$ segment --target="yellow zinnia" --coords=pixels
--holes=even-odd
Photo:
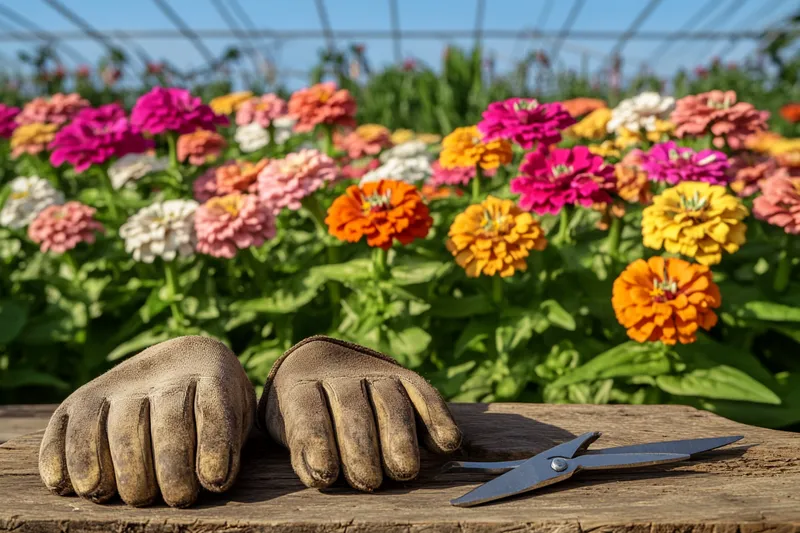
[[[59,127],[57,124],[33,123],[17,127],[13,132],[10,141],[10,145],[12,149],[12,157],[15,158],[24,153],[35,155],[45,150],[47,146],[53,139]]]
[[[614,145],[613,141],[607,140],[599,144],[591,144],[587,147],[591,153],[598,155],[602,157],[613,157],[617,158],[621,157],[620,150]]]
[[[655,119],[655,129],[643,132],[645,133],[632,131],[625,128],[620,128],[617,132],[617,136],[614,142],[618,148],[623,149],[641,143],[645,138],[649,141],[655,143],[660,142],[671,136],[674,132],[675,128],[675,124],[667,120]]]
[[[748,214],[748,210],[739,199],[726,193],[725,187],[699,182],[683,182],[653,198],[653,204],[644,209],[642,221],[643,245],[655,249],[664,248],[667,252],[680,254],[693,258],[699,263],[707,266],[720,263],[723,250],[734,254],[745,241],[746,226],[742,221]]]
[[[441,139],[440,135],[429,133],[417,133],[409,129],[396,129],[391,135],[391,140],[394,145],[398,145],[413,140],[417,140],[427,144],[433,144],[438,143]]]
[[[439,161],[442,167],[447,169],[459,167],[474,167],[478,165],[484,169],[493,169],[512,161],[513,154],[511,145],[508,141],[501,139],[490,141],[486,144],[482,140],[482,135],[475,126],[457,128],[443,139]]]
[[[602,139],[608,134],[607,129],[607,125],[611,118],[612,110],[607,108],[599,108],[590,113],[579,122],[568,129],[567,133],[573,136],[587,139],[596,140]]]
[[[240,91],[214,98],[209,103],[209,105],[216,114],[223,115],[229,115],[233,113],[246,101],[253,97],[253,93],[250,91]]]
[[[527,267],[526,260],[531,250],[544,250],[547,244],[544,232],[530,213],[521,209],[511,200],[503,200],[489,195],[483,202],[470,206],[456,217],[449,231],[446,246],[469,277],[477,277],[483,274],[491,277],[498,273],[502,278],[511,276],[517,271],[524,271]]]

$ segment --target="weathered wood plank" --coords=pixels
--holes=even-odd
[[[179,511],[162,505],[140,509],[130,508],[118,501],[103,507],[75,497],[63,498],[49,494],[38,478],[36,456],[41,433],[14,439],[0,447],[0,531],[30,532],[69,531],[292,532],[464,532],[607,533],[800,533],[800,435],[744,426],[707,413],[680,406],[598,406],[503,404],[454,404],[453,410],[468,438],[465,457],[497,460],[525,457],[586,431],[604,431],[598,448],[652,441],[743,434],[744,441],[672,468],[662,466],[615,474],[584,475],[534,494],[470,509],[454,508],[447,503],[489,477],[471,474],[443,474],[438,471],[441,460],[425,455],[421,478],[413,482],[388,484],[376,494],[362,494],[341,485],[322,492],[304,488],[290,469],[287,453],[256,435],[249,443],[239,481],[230,492],[222,495],[203,494],[196,507]]]
[[[43,404],[45,405],[0,405],[0,445],[14,437],[44,429],[52,413],[58,405]]]

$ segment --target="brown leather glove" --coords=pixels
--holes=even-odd
[[[233,483],[239,470],[241,449],[252,425],[256,402],[253,388],[236,356],[220,342],[206,337],[188,336],[170,340],[149,348],[78,389],[59,406],[50,420],[40,448],[39,469],[45,485],[54,492],[63,496],[74,492],[95,502],[104,502],[118,493],[127,504],[139,506],[153,502],[160,492],[168,506],[186,507],[196,500],[200,486],[215,492],[226,491]]]
[[[330,485],[337,479],[341,466],[348,484],[359,490],[372,491],[381,485],[384,473],[394,480],[411,480],[418,474],[420,465],[415,412],[421,421],[420,426],[427,448],[439,453],[454,452],[461,444],[461,434],[440,394],[419,375],[402,367],[389,357],[361,346],[330,338],[318,336],[306,339],[293,347],[275,363],[267,380],[258,408],[257,425],[290,450],[292,466],[303,483],[309,487],[322,488]]]

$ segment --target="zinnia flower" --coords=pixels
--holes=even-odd
[[[470,206],[456,217],[450,228],[446,245],[458,264],[464,269],[468,277],[477,277],[483,274],[490,276],[510,277],[517,271],[525,271],[530,250],[544,250],[547,244],[543,231],[532,215],[516,206],[512,200],[502,200],[489,195],[483,202]]]
[[[746,226],[742,221],[748,214],[747,208],[734,196],[727,194],[724,187],[701,182],[683,182],[653,198],[653,204],[644,209],[642,221],[643,244],[650,248],[659,249],[693,258],[702,265],[711,265],[719,263],[722,258],[722,252],[735,253],[745,241]]]
[[[441,136],[437,134],[427,133],[417,133],[409,129],[402,129],[402,128],[394,131],[391,135],[390,139],[393,145],[398,145],[413,141],[419,141],[427,145],[435,144],[441,141]]]
[[[787,121],[791,123],[797,123],[800,119],[800,103],[790,103],[782,106],[779,112],[782,117]]]
[[[636,203],[647,205],[652,201],[653,193],[652,195],[651,184],[648,178],[647,173],[642,170],[641,165],[643,153],[640,149],[634,149],[627,153],[619,163],[615,165],[615,173],[617,180],[617,194],[624,200],[631,203]]]
[[[131,121],[133,125],[146,132],[155,135],[167,132],[175,132],[180,134],[193,132],[198,129],[215,130],[218,125],[228,125],[229,121],[226,116],[216,114],[208,105],[202,103],[200,97],[193,97],[187,89],[155,87],[137,100],[131,112]]]
[[[197,251],[208,255],[230,259],[234,257],[239,249],[261,246],[266,240],[274,237],[275,233],[274,217],[267,206],[259,202],[256,196],[236,192],[225,196],[214,197],[198,207],[195,213],[195,226],[197,237]]]
[[[241,104],[236,113],[236,124],[241,126],[253,123],[258,123],[262,128],[267,128],[278,118],[286,115],[288,107],[285,101],[272,92],[258,97],[249,98]]]
[[[511,144],[507,140],[500,139],[486,142],[482,141],[482,135],[476,126],[456,128],[453,132],[444,138],[442,143],[443,147],[438,160],[443,168],[466,167],[473,167],[480,165],[482,169],[495,169],[512,161],[513,155]]]
[[[675,104],[674,97],[664,97],[655,92],[643,92],[636,96],[622,101],[612,110],[612,114],[607,126],[607,132],[615,132],[622,127],[635,132],[642,130],[651,131],[655,128],[657,118],[666,118],[672,110]]]
[[[728,170],[728,176],[731,178],[730,187],[739,197],[749,197],[755,194],[759,191],[759,185],[761,181],[769,177],[778,167],[776,160],[772,157],[745,151],[735,155],[730,158],[730,166]]]
[[[239,110],[243,104],[253,97],[253,93],[250,91],[238,91],[214,98],[209,101],[209,106],[217,115],[230,115]]]
[[[113,189],[120,189],[128,183],[139,179],[151,173],[167,170],[170,160],[166,157],[159,157],[149,154],[138,154],[132,153],[124,156],[117,160],[109,166],[108,172],[112,185]]]
[[[675,124],[667,120],[655,119],[652,130],[643,131],[635,131],[624,128],[619,128],[616,132],[616,136],[614,143],[618,148],[623,149],[642,143],[645,140],[655,143],[664,141],[670,137],[675,131]]]
[[[784,229],[787,234],[800,234],[800,177],[790,176],[786,169],[782,169],[760,183],[760,187],[763,194],[754,200],[753,211],[755,217],[768,223]]]
[[[225,195],[234,192],[244,192],[255,193],[257,190],[257,181],[259,173],[267,166],[270,161],[269,159],[262,159],[257,162],[253,163],[246,161],[233,161],[216,168],[215,173],[215,185],[216,195]]]
[[[603,157],[608,157],[619,158],[621,155],[620,149],[616,147],[613,141],[607,140],[599,144],[592,144],[588,145],[589,151],[594,154]]]
[[[649,151],[642,155],[641,167],[648,175],[650,180],[656,182],[665,182],[671,185],[686,181],[703,182],[720,185],[726,185],[730,179],[727,173],[730,164],[726,155],[721,152],[707,149],[696,152],[692,148],[678,146],[673,140],[668,142],[654,145]]]
[[[9,182],[10,194],[6,200],[0,213],[0,225],[14,229],[23,228],[32,222],[41,211],[52,205],[63,203],[65,199],[63,193],[53,188],[48,180],[36,176],[18,177]]]
[[[10,138],[14,130],[18,125],[15,119],[21,110],[16,107],[10,106],[0,103],[0,137],[8,139]]]
[[[151,263],[158,257],[162,257],[165,261],[172,261],[179,257],[188,257],[193,255],[196,242],[196,235],[194,227],[194,216],[198,203],[192,200],[176,199],[154,203],[141,209],[127,220],[120,228],[119,235],[124,239],[126,252],[131,253],[136,261]]]
[[[671,119],[676,125],[676,135],[680,138],[688,136],[698,137],[710,133],[714,135],[713,143],[718,148],[722,148],[726,142],[731,149],[738,150],[744,148],[747,137],[753,134],[767,129],[767,121],[770,112],[756,110],[752,104],[737,101],[736,91],[714,91],[683,97],[677,103]]]
[[[648,260],[639,259],[630,264],[614,282],[612,304],[619,323],[626,328],[628,336],[637,342],[660,341],[668,345],[695,343],[697,329],[710,330],[717,322],[717,315],[712,311],[721,305],[721,297],[719,289],[712,279],[712,274],[708,267],[691,263],[677,258],[652,257]]]
[[[89,106],[89,102],[76,93],[67,94],[57,93],[48,98],[42,97],[35,98],[27,103],[16,117],[16,122],[21,125],[40,124],[54,124],[58,126],[62,125],[68,122],[83,108]]]
[[[556,214],[566,205],[579,205],[589,207],[596,203],[610,203],[612,199],[608,191],[613,189],[615,179],[613,166],[605,164],[602,158],[593,154],[584,146],[577,146],[570,149],[556,149],[548,153],[537,151],[528,153],[520,166],[520,174],[509,183],[511,192],[521,195],[519,202],[520,207],[541,214],[549,213]]]
[[[511,98],[507,100],[489,104],[488,109],[482,113],[483,119],[477,125],[478,130],[483,134],[483,142],[489,142],[500,139],[510,140],[525,149],[531,149],[536,144],[552,145],[561,141],[561,131],[576,123],[570,114],[558,103],[540,103],[534,99]]]
[[[320,83],[308,88],[299,90],[292,94],[288,103],[288,114],[298,120],[294,130],[300,132],[308,132],[313,130],[317,125],[322,124],[345,127],[355,127],[356,102],[350,93],[344,89],[337,89],[335,82]]]
[[[430,153],[427,144],[418,140],[412,140],[397,145],[382,152],[379,157],[381,162],[385,162],[391,159],[413,159],[421,156],[430,157]]]
[[[258,175],[258,192],[260,200],[272,208],[276,214],[282,209],[299,210],[303,199],[322,187],[336,179],[338,171],[335,162],[329,157],[315,149],[303,149],[298,152],[288,154],[285,158],[271,160]]]
[[[361,180],[361,184],[387,179],[391,179],[413,184],[427,180],[432,174],[431,162],[427,156],[423,155],[412,158],[396,158],[390,159],[376,169],[365,174]]]
[[[591,112],[579,122],[568,129],[566,133],[581,138],[592,140],[599,140],[604,138],[607,134],[607,125],[611,119],[612,113],[610,109],[603,107]]]
[[[341,150],[346,152],[348,157],[352,159],[375,155],[385,148],[392,146],[389,130],[383,126],[375,124],[365,124],[360,126],[353,131],[345,135],[337,135],[334,137],[336,146]]]
[[[13,131],[10,141],[10,145],[12,149],[11,156],[14,159],[25,153],[32,155],[38,154],[45,150],[54,137],[59,126],[55,124],[32,123],[19,126]]]
[[[460,189],[452,187],[439,187],[429,184],[424,184],[421,189],[421,194],[426,202],[453,197],[460,197],[464,195],[464,191]]]
[[[192,165],[199,166],[217,159],[226,145],[225,139],[219,134],[215,132],[207,130],[198,130],[194,132],[181,135],[177,141],[177,159],[182,162],[187,160]]]
[[[413,185],[392,180],[367,183],[362,186],[350,186],[343,195],[335,199],[324,222],[328,225],[330,234],[343,241],[356,242],[365,237],[369,246],[388,250],[395,239],[404,244],[408,244],[416,239],[426,237],[433,221],[421,195]]]
[[[382,164],[378,159],[370,158],[363,158],[352,162],[348,157],[343,157],[338,160],[338,164],[340,165],[340,175],[341,179],[360,179],[369,172],[378,168]]]
[[[52,205],[41,211],[28,228],[28,236],[35,243],[40,244],[40,251],[45,252],[52,251],[58,253],[63,253],[76,247],[79,243],[84,242],[91,244],[95,242],[95,232],[104,232],[104,226],[94,219],[95,209],[74,200],[61,205]]]
[[[599,109],[607,108],[606,101],[599,99],[582,97],[578,97],[560,102],[564,109],[575,119],[593,112]]]
[[[428,183],[434,186],[447,186],[460,185],[464,186],[470,183],[476,176],[476,169],[474,166],[466,167],[461,167],[443,168],[439,161],[434,161],[431,165],[432,174],[429,179]],[[496,174],[496,169],[491,169],[483,171],[484,177],[492,177]]]

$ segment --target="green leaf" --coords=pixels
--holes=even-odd
[[[430,314],[435,317],[450,318],[464,318],[479,315],[483,315],[496,312],[496,309],[488,296],[482,294],[463,298],[445,297],[441,297],[436,299],[431,302],[431,307]]]
[[[318,275],[327,280],[332,280],[344,283],[351,283],[372,278],[372,261],[367,258],[358,258],[343,263],[339,263],[317,266],[313,267],[314,274]]]
[[[751,301],[743,304],[736,314],[743,318],[754,318],[765,321],[786,322],[800,322],[800,308],[782,304],[764,301]]]
[[[771,390],[741,370],[727,365],[720,365],[710,368],[699,368],[680,375],[661,375],[656,377],[656,384],[662,390],[668,393],[679,396],[694,396],[714,399],[744,401],[777,405],[781,403],[780,398]]]
[[[24,328],[27,318],[27,306],[20,302],[12,300],[0,300],[0,345],[7,344],[14,340]]]
[[[127,341],[122,343],[112,350],[106,358],[109,361],[114,361],[134,352],[138,352],[151,346],[169,339],[169,332],[165,331],[162,326],[156,326],[152,328],[142,332]]]
[[[643,375],[655,376],[668,373],[673,369],[664,345],[654,343],[642,344],[630,341],[617,346],[595,357],[586,363],[556,380],[552,385],[556,387],[587,381],[593,381],[610,378],[628,377]]]
[[[139,310],[138,313],[143,323],[148,323],[156,316],[166,309],[169,305],[168,302],[161,298],[160,293],[163,287],[157,287],[152,290],[144,304]]]
[[[75,332],[75,325],[73,321],[73,317],[68,313],[62,310],[56,310],[44,314],[31,319],[26,325],[17,340],[27,345],[35,346],[39,346],[57,343],[68,342],[72,340]]]
[[[493,337],[496,327],[493,321],[481,320],[471,320],[462,331],[455,344],[453,352],[453,357],[457,359],[461,357],[467,350],[485,352],[484,342]]]
[[[230,309],[233,313],[252,312],[283,314],[295,312],[313,300],[321,286],[325,283],[325,279],[320,275],[316,275],[312,272],[303,272],[293,277],[281,282],[279,286],[269,294],[259,298],[248,300],[240,300],[231,305]]]
[[[403,366],[412,367],[419,366],[423,360],[421,356],[427,351],[432,339],[430,335],[424,330],[418,327],[410,327],[400,331],[388,330],[387,334],[390,352]]]
[[[574,317],[568,312],[555,300],[550,299],[542,302],[541,301],[540,308],[546,312],[546,319],[552,324],[563,329],[570,331],[574,331],[576,328],[576,323]]]
[[[444,262],[413,257],[404,257],[399,260],[397,264],[391,268],[391,277],[393,282],[400,285],[411,285],[430,282],[441,278],[452,270],[453,266],[453,262]]]
[[[6,372],[0,373],[0,389],[9,389],[33,386],[40,386],[53,387],[62,390],[70,389],[67,383],[53,375],[31,369],[24,368],[22,369],[12,369]]]

